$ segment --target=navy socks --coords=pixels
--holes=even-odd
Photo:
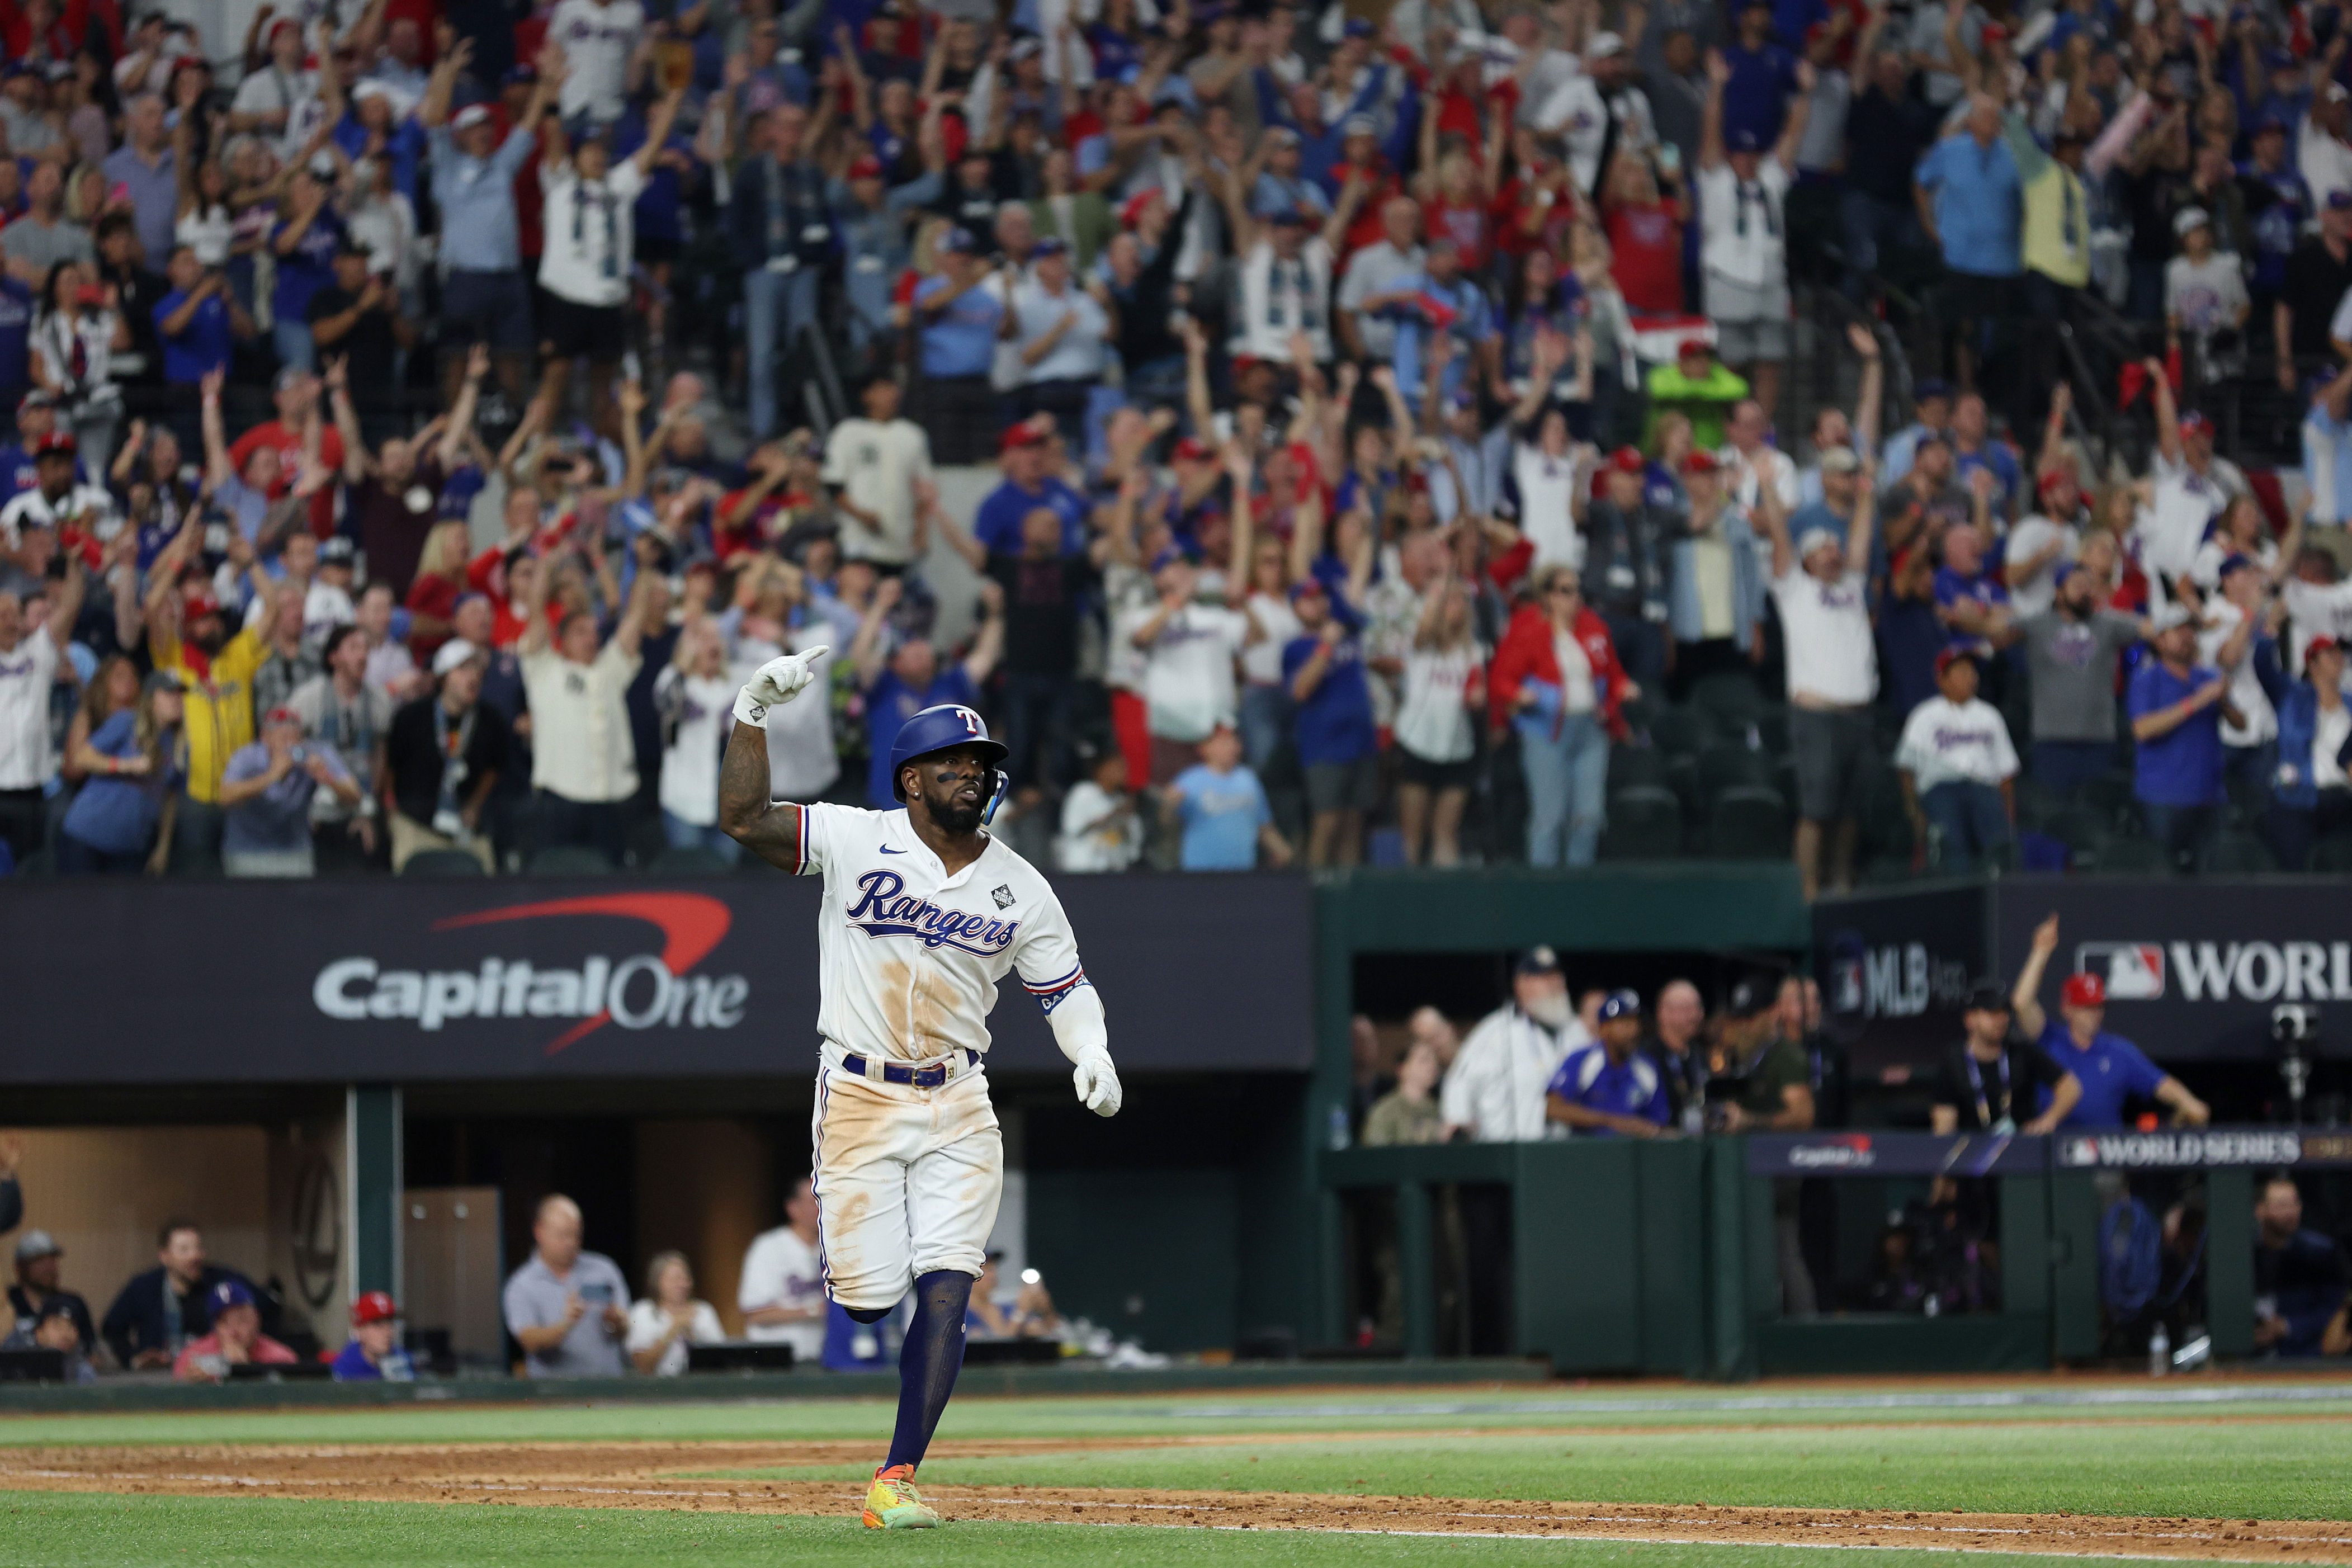
[[[901,1387],[896,1427],[886,1468],[919,1465],[952,1391],[963,1357],[966,1310],[974,1277],[958,1270],[934,1270],[914,1280],[915,1304],[903,1343],[900,1361]]]

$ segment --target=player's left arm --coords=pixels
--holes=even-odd
[[[719,824],[730,837],[775,867],[796,873],[806,868],[807,824],[802,808],[794,803],[772,801],[765,722],[769,709],[792,700],[815,679],[810,667],[827,648],[819,646],[796,654],[784,655],[763,665],[739,691],[734,709],[735,723],[722,758],[719,807]]]
[[[1037,998],[1062,1052],[1073,1063],[1075,1092],[1088,1110],[1106,1117],[1118,1114],[1124,1094],[1108,1050],[1106,1016],[1099,995],[1085,973],[1065,911],[1049,891],[1047,907],[1040,910],[1015,955],[1015,967],[1025,989]]]

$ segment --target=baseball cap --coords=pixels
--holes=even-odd
[[[1981,39],[1988,42],[1998,41],[2006,41],[2010,36],[2009,29],[1999,22],[1989,22],[1984,24],[1980,31]]]
[[[1719,464],[1714,454],[1702,448],[1694,450],[1685,456],[1683,467],[1685,475],[1712,475],[1719,472]]]
[[[289,364],[281,367],[272,381],[273,391],[283,391],[299,384],[310,373],[298,365]]]
[[[1752,129],[1741,128],[1731,132],[1727,138],[1727,151],[1734,153],[1759,153],[1762,151],[1764,143],[1760,135]]]
[[[2287,127],[2285,121],[2276,113],[2266,113],[2260,118],[2252,133],[2256,136],[2273,133],[2284,134]]]
[[[1350,115],[1342,124],[1343,139],[1358,136],[1377,136],[1379,128],[1377,121],[1368,114]]]
[[[1276,145],[1298,145],[1301,140],[1298,132],[1288,126],[1276,125],[1267,128],[1265,133],[1265,141]]]
[[[2265,68],[2273,71],[2277,71],[2295,68],[2299,63],[2294,55],[2288,49],[2274,47],[2264,51],[2263,61]]]
[[[1975,656],[1971,649],[1960,646],[1948,646],[1937,653],[1934,661],[1935,674],[1939,678],[1956,664],[1964,661],[1973,662]]]
[[[454,131],[464,131],[474,125],[488,121],[492,118],[489,109],[478,102],[459,110],[450,121]]]
[[[2254,566],[2256,563],[2252,558],[2242,552],[2231,552],[2220,563],[2217,576],[2224,581],[2233,573]]]
[[[1152,560],[1150,566],[1150,572],[1155,574],[1170,566],[1185,562],[1187,558],[1183,552],[1176,546],[1171,545],[1162,549]]]
[[[1325,595],[1326,591],[1319,580],[1308,577],[1294,584],[1289,591],[1288,599],[1293,605],[1308,596],[1321,597]]]
[[[1009,427],[1000,437],[1000,453],[1042,446],[1047,437],[1036,425],[1024,421]]]
[[[880,178],[883,173],[880,160],[870,155],[858,158],[851,163],[847,172],[847,177],[852,180]]]
[[[1930,377],[1922,379],[1916,383],[1914,392],[1914,404],[1941,399],[1948,400],[1951,395],[1949,386],[1941,379]]]
[[[2352,208],[2352,190],[2338,189],[2329,193],[2325,203],[2326,209],[2332,211],[2340,211]]]
[[[1191,110],[1197,110],[1198,104],[1197,97],[1190,81],[1181,77],[1172,77],[1163,80],[1153,94],[1152,104],[1153,110],[1173,105]]]
[[[1601,31],[1592,35],[1585,45],[1584,57],[1587,60],[1596,60],[1619,56],[1626,50],[1622,37],[1612,31]]]
[[[1836,445],[1822,452],[1820,465],[1823,473],[1843,475],[1859,472],[1862,461],[1851,447]]]
[[[280,705],[269,710],[262,719],[262,728],[268,728],[284,725],[302,726],[304,721],[300,715],[290,707]]]
[[[1704,337],[1695,335],[1682,340],[1677,346],[1677,358],[1685,358],[1709,355],[1712,351],[1712,344]]]
[[[540,78],[534,64],[527,62],[518,62],[504,72],[501,79],[502,85],[535,84]]]
[[[1746,1019],[1771,1010],[1777,1002],[1780,987],[1779,976],[1760,975],[1743,978],[1733,986],[1726,1001],[1725,1013],[1729,1017]]]
[[[2011,1010],[2009,996],[1996,982],[1989,979],[1980,979],[1972,986],[1963,1011],[1973,1012],[2007,1012]]]
[[[2200,411],[2192,410],[2181,416],[2179,421],[2179,429],[2182,435],[2198,434],[2211,436],[2215,427],[2210,416]]]
[[[2210,226],[2210,219],[2207,212],[2201,207],[2191,206],[2183,209],[2176,215],[2173,225],[2177,236],[2184,237],[2195,229]]]
[[[474,644],[464,638],[453,638],[441,646],[432,660],[431,672],[436,679],[472,660],[479,651]]]
[[[68,432],[56,431],[39,438],[35,447],[36,458],[56,456],[70,458],[75,458],[78,448],[76,437]]]
[[[1186,437],[1180,440],[1171,451],[1171,459],[1177,461],[1202,461],[1212,460],[1214,455],[1213,449],[1204,442],[1195,437]]]
[[[1152,201],[1161,194],[1158,187],[1153,187],[1130,197],[1120,206],[1119,215],[1122,226],[1129,228],[1136,227]]]
[[[2074,483],[2074,475],[2069,468],[2062,465],[2041,475],[2037,482],[2037,492],[2046,495],[2062,486]]]
[[[1276,226],[1306,226],[1307,218],[1295,205],[1285,204],[1271,210],[1265,215],[1265,221]]]
[[[16,1244],[15,1257],[20,1262],[63,1254],[63,1249],[49,1233],[43,1229],[36,1228],[26,1231]]]
[[[1054,256],[1066,255],[1070,248],[1067,243],[1058,236],[1049,235],[1036,240],[1031,252],[1033,259]]]
[[[1368,37],[1373,36],[1375,29],[1370,21],[1360,17],[1350,17],[1344,25],[1344,36],[1350,38]]]
[[[214,1314],[239,1307],[253,1307],[256,1303],[250,1289],[241,1279],[225,1279],[215,1283],[208,1294],[207,1300]]]
[[[2190,612],[2183,605],[2176,603],[2160,605],[2148,617],[2155,632],[2159,634],[2191,624],[2192,618]]]
[[[1607,1022],[1621,1018],[1637,1018],[1641,1016],[1642,1008],[1638,993],[1629,988],[1611,992],[1602,1001],[1598,1011],[1598,1017],[1601,1022]]]
[[[199,589],[184,595],[183,603],[184,618],[191,622],[207,616],[217,616],[222,613],[219,602],[209,591]]]
[[[974,254],[978,249],[977,241],[970,230],[961,226],[950,229],[939,238],[936,248],[940,254]]]
[[[364,1292],[352,1301],[350,1316],[354,1326],[396,1319],[400,1314],[397,1305],[389,1293],[379,1289]]]
[[[1615,471],[1639,476],[1645,471],[1645,460],[1638,448],[1630,445],[1617,448],[1609,458],[1610,467]]]
[[[1801,562],[1810,558],[1816,551],[1824,548],[1841,548],[1841,541],[1831,529],[1815,527],[1806,530],[1798,540],[1796,548],[1797,559]]]
[[[2311,658],[2322,652],[2334,652],[2341,655],[2346,652],[2345,644],[2336,637],[2324,635],[2314,637],[2305,647],[2305,655],[2306,665]]]
[[[1525,950],[1514,965],[1514,975],[1519,977],[1561,973],[1561,967],[1555,951],[1549,945],[1539,945]]]
[[[1044,53],[1044,45],[1041,39],[1032,34],[1015,39],[1008,51],[1009,59],[1018,61],[1037,57]]]
[[[349,563],[354,560],[356,552],[352,542],[349,538],[339,535],[329,539],[319,546],[318,560],[324,564]]]
[[[2061,993],[2062,1002],[2064,1006],[2088,1008],[2103,1007],[2106,1001],[2106,988],[2104,979],[2096,973],[2082,973],[2071,975],[2063,983]]]
[[[165,691],[184,691],[187,688],[182,673],[176,669],[159,669],[149,672],[142,684],[142,690],[148,692]]]

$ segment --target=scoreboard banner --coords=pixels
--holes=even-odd
[[[7,952],[10,1043],[0,1050],[0,1082],[21,1084],[404,1082],[541,1078],[744,1077],[814,1072],[819,986],[816,879],[756,875],[706,880],[258,881],[163,884],[92,879],[0,884],[0,950]],[[1055,882],[1108,1017],[1113,1052],[1125,1070],[1304,1070],[1313,1059],[1310,891],[1303,877],[1237,875],[1058,879]],[[1009,973],[990,1018],[992,1064],[1009,1070],[1066,1070],[1043,1015]]]
[[[1748,1135],[1745,1168],[1756,1176],[1932,1176],[2041,1175],[2052,1171],[2170,1171],[2212,1169],[2306,1169],[2352,1166],[2352,1131],[2260,1127],[2228,1127],[2148,1131],[2063,1130],[2045,1138],[1998,1133],[1839,1132]]]

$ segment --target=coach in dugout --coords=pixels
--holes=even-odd
[[[2061,991],[2062,1021],[2048,1019],[2038,999],[2044,970],[2059,942],[2057,916],[2053,913],[2035,929],[2030,953],[2013,986],[2011,1000],[2017,1026],[2079,1083],[2082,1097],[2058,1124],[2073,1128],[2111,1128],[2124,1125],[2125,1104],[2129,1098],[2150,1099],[2171,1108],[2175,1125],[2203,1126],[2211,1119],[2209,1108],[2176,1079],[2155,1065],[2133,1044],[2101,1028],[2106,994],[2103,978],[2091,973],[2069,975]]]

